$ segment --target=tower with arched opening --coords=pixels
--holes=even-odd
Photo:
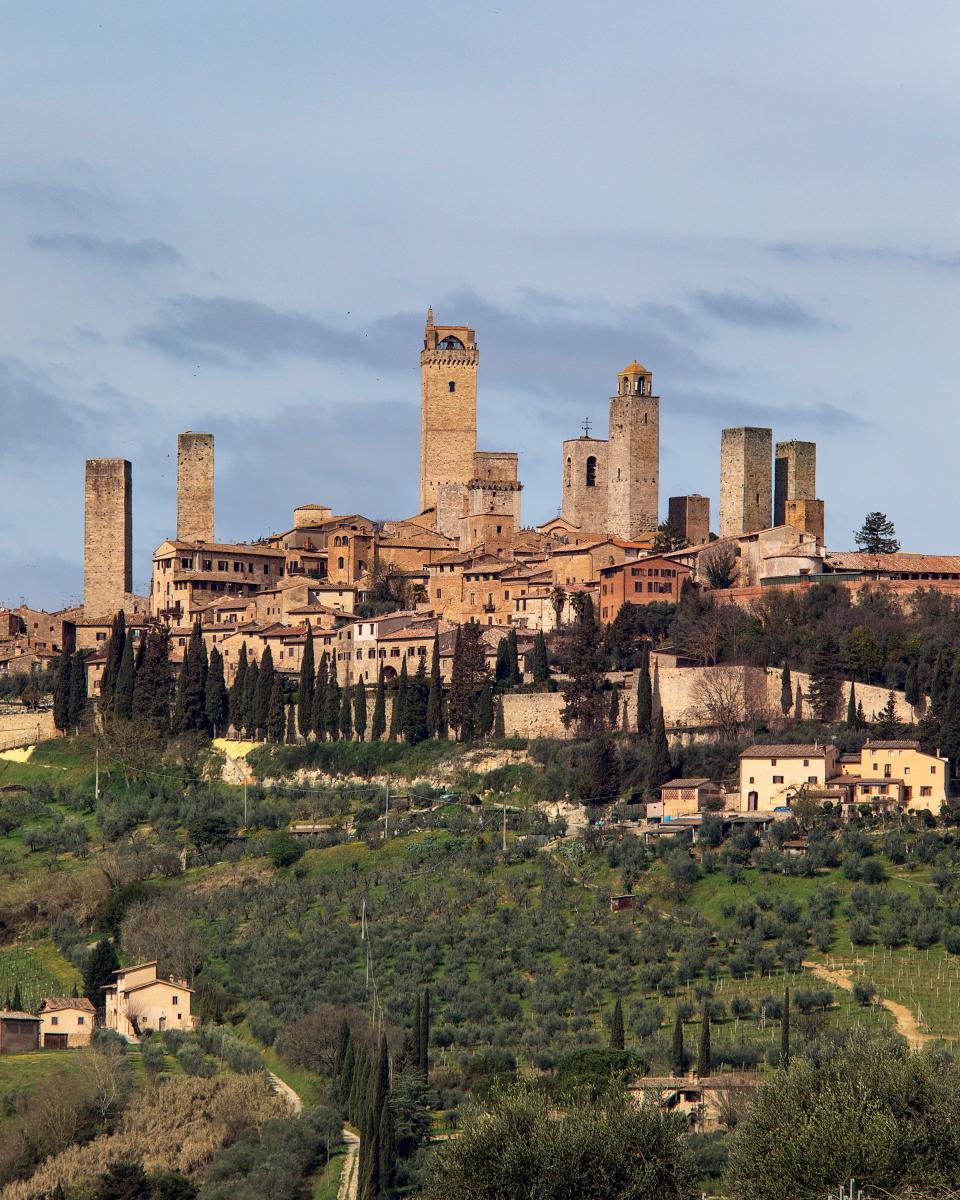
[[[466,486],[473,477],[477,435],[477,377],[478,353],[475,331],[467,327],[435,326],[432,307],[428,311],[421,357],[422,397],[420,461],[420,510],[437,509],[442,487],[447,496],[457,484],[462,490],[464,505],[457,517],[465,515]],[[449,530],[455,536],[459,530]]]
[[[608,508],[607,533],[625,539],[635,539],[638,535],[656,530],[659,518],[659,397],[653,395],[652,374],[636,360],[618,374],[617,392],[610,400],[610,417],[608,447]]]

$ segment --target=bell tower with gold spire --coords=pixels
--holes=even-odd
[[[608,531],[612,536],[629,540],[657,529],[659,500],[659,397],[653,395],[652,374],[636,360],[618,374],[617,394],[611,397],[607,464],[608,478]]]

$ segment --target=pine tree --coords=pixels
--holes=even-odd
[[[425,657],[421,655],[417,671],[412,680],[408,681],[404,699],[402,715],[403,721],[402,732],[409,745],[417,745],[428,738],[427,714],[429,694],[429,685],[425,670],[426,662]]]
[[[511,627],[507,640],[508,660],[510,672],[508,682],[511,687],[520,687],[523,681],[523,676],[521,667],[516,629]]]
[[[262,739],[266,733],[275,676],[276,674],[273,662],[272,650],[269,645],[264,649],[259,666],[259,677],[256,692],[254,696],[254,716],[256,735]]]
[[[672,1039],[671,1058],[671,1073],[675,1076],[682,1076],[684,1072],[684,1041],[683,1022],[679,1010],[676,1015]]]
[[[709,1010],[705,1002],[702,1011],[700,1037],[698,1055],[697,1073],[701,1078],[709,1076],[711,1072],[711,1035]]]
[[[113,712],[115,717],[122,720],[131,720],[133,713],[133,699],[135,679],[133,637],[128,635],[125,639],[123,652],[120,662],[114,687],[113,702]]]
[[[367,728],[367,710],[366,689],[364,681],[361,677],[354,688],[353,711],[353,723],[357,741],[364,741]]]
[[[440,652],[439,633],[434,636],[433,642],[426,717],[428,736],[434,738],[439,737],[442,721],[442,709],[443,697]]]
[[[494,737],[498,739],[504,739],[506,735],[505,730],[505,718],[503,697],[499,694],[496,698],[494,708],[494,727],[493,729]]]
[[[69,726],[78,731],[86,712],[88,699],[87,694],[85,656],[82,651],[77,651],[72,655],[68,708]]]
[[[543,684],[549,680],[549,662],[545,637],[542,630],[538,630],[534,642],[532,654],[532,675],[534,684]]]
[[[660,788],[669,778],[671,767],[671,761],[668,741],[666,734],[663,711],[661,706],[657,714],[654,734],[649,757],[646,780],[648,796],[656,796]]]
[[[651,738],[653,726],[652,721],[653,717],[652,694],[649,666],[649,647],[644,643],[638,675],[637,700],[637,718],[636,725],[638,736],[647,739]]]
[[[382,739],[386,731],[386,690],[383,667],[381,665],[379,673],[371,725],[371,741],[378,741]]]
[[[900,542],[897,538],[894,524],[884,513],[875,511],[868,513],[861,528],[855,534],[855,542],[861,552],[872,555],[894,554],[900,550]]]
[[[351,689],[345,685],[342,690],[341,695],[341,704],[339,720],[339,729],[340,735],[343,740],[351,740],[353,731],[352,722],[352,704]]]
[[[406,655],[402,660],[400,674],[395,683],[389,735],[391,741],[403,735],[405,719],[404,709],[406,701],[409,681]]]
[[[302,737],[307,740],[313,731],[312,719],[313,715],[313,701],[315,682],[315,666],[312,628],[308,620],[306,631],[304,648],[301,664],[298,690],[296,699],[298,728]]]
[[[789,987],[786,987],[784,993],[781,1028],[780,1066],[786,1070],[790,1064],[790,994]]]
[[[790,669],[788,664],[784,662],[781,677],[781,709],[784,716],[788,716],[794,703],[794,696]]]
[[[815,714],[822,723],[829,723],[836,720],[842,694],[842,664],[838,644],[832,636],[828,635],[822,638],[815,652],[811,668],[808,696]]]
[[[70,684],[72,663],[70,654],[63,652],[59,657],[54,692],[54,725],[61,732],[66,732],[69,727],[69,710]]]
[[[259,688],[260,672],[259,664],[253,659],[248,666],[245,681],[244,702],[243,706],[245,731],[248,738],[256,738],[256,699]]]
[[[311,712],[311,729],[318,740],[323,740],[326,732],[325,719],[328,684],[328,655],[325,650],[321,656],[315,679]]]
[[[267,740],[278,745],[283,742],[286,724],[283,685],[280,675],[274,671],[272,681],[265,723],[265,729]]]
[[[614,1050],[624,1051],[625,1042],[624,1037],[624,1025],[622,1003],[622,999],[618,996],[616,1001],[611,1024],[610,1035],[610,1048]]]
[[[215,737],[225,732],[229,717],[229,700],[224,677],[223,657],[215,645],[210,654],[205,694],[205,713],[207,722]]]
[[[493,729],[494,719],[493,688],[489,678],[484,684],[478,699],[475,726],[477,735],[482,738],[489,737]]]
[[[229,694],[229,722],[239,736],[246,723],[245,702],[245,688],[248,666],[246,646],[244,642],[240,648],[237,668]]]

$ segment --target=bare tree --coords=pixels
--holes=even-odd
[[[124,919],[121,930],[121,941],[126,951],[139,960],[157,960],[162,970],[171,972],[178,977],[192,981],[194,974],[202,959],[202,942],[198,932],[192,923],[193,910],[188,898],[165,892],[164,897],[132,905]]]
[[[695,711],[702,724],[716,728],[722,739],[733,740],[746,718],[746,709],[744,691],[744,669],[736,666],[714,666],[701,669],[693,692]]]

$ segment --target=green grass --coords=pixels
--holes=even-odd
[[[39,743],[29,761],[21,764],[0,759],[0,787],[12,785],[28,785],[42,779],[53,785],[64,784],[75,786],[90,785],[92,790],[95,771],[93,743],[86,737],[74,738],[58,738]]]
[[[315,1200],[337,1200],[341,1175],[346,1152],[344,1147],[340,1147],[332,1153],[329,1162],[313,1175],[311,1197]]]
[[[13,995],[15,985],[19,984],[22,1002],[26,1009],[35,1011],[45,997],[55,995],[70,995],[75,983],[79,989],[82,982],[80,974],[59,952],[52,942],[44,940],[28,946],[18,946],[0,951],[0,1002]]]

